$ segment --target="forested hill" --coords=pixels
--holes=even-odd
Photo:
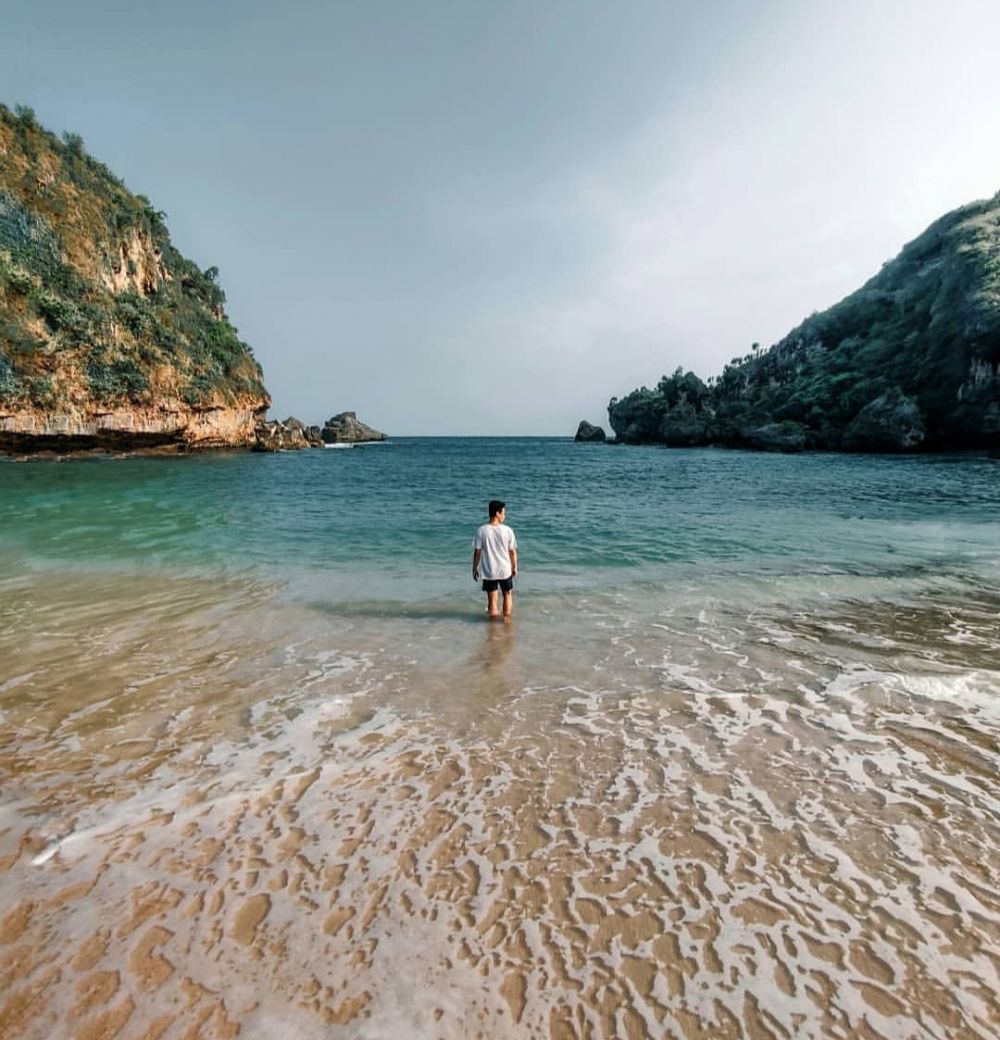
[[[80,138],[70,133],[60,138],[40,127],[31,109],[0,106],[0,448],[23,450],[101,446],[133,447],[160,444],[215,446],[253,443],[255,423],[269,404],[259,365],[225,314],[225,299],[214,268],[203,269],[181,255],[171,242],[162,213],[144,196],[132,194],[101,162],[88,155]]]
[[[1000,447],[1000,192],[990,200],[971,203],[938,219],[858,290],[824,312],[813,314],[766,352],[757,347],[706,382],[682,370],[609,405],[609,421],[620,441],[662,443],[675,446],[709,444],[787,450],[808,448],[867,451],[936,450]]]

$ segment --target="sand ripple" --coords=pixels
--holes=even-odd
[[[552,632],[474,630],[466,657],[447,646],[413,649],[375,624],[349,633],[341,650],[298,626],[298,642],[268,641],[257,623],[242,627],[220,606],[172,604],[175,611],[223,611],[212,647],[179,679],[175,654],[140,625],[144,675],[125,665],[135,643],[111,648],[125,621],[108,622],[103,670],[148,692],[138,717],[115,713],[115,684],[106,682],[84,704],[56,709],[29,678],[6,701],[5,804],[0,840],[0,1035],[7,1037],[253,1037],[852,1038],[991,1038],[1000,1023],[997,775],[1000,686],[988,652],[989,601],[947,607],[917,600],[904,605],[840,602],[821,610],[733,612],[722,604],[641,612],[635,604],[610,601],[571,634],[573,660],[547,661]],[[53,678],[70,668],[65,659],[35,654],[34,671]],[[189,711],[205,687],[224,694],[220,711]],[[111,728],[121,739],[113,748],[99,743]]]

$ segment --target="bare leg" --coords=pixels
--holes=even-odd
[[[509,590],[503,592],[503,616],[506,618],[511,618],[513,611],[513,590]]]
[[[499,617],[500,615],[498,609],[498,590],[494,589],[494,590],[487,592],[487,609],[489,617]]]

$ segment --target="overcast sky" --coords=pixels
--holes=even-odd
[[[812,311],[825,308],[858,286],[939,214],[1000,189],[1000,0],[746,0],[739,2],[400,0],[284,1],[0,0],[0,102],[30,104],[48,129],[81,133],[88,150],[163,211],[177,248],[204,267],[218,265],[231,319],[262,362],[276,418],[293,413],[312,423],[346,409],[391,434],[572,434],[581,417],[606,425],[606,402],[683,365],[706,378],[757,340],[768,347]]]

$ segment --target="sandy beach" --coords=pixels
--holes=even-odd
[[[850,603],[792,617],[774,604],[737,617],[720,602],[669,608],[623,628],[611,596],[586,620],[561,630],[565,653],[552,661],[539,626],[473,623],[445,632],[427,619],[357,617],[331,645],[327,619],[294,607],[266,585],[38,575],[5,584],[3,802],[0,836],[0,1034],[6,1038],[341,1037],[884,1037],[990,1038],[1000,1013],[993,983],[1000,909],[996,895],[996,699],[989,663],[993,598],[970,604],[947,623],[962,641],[926,643],[943,626],[933,604],[894,616]]]

